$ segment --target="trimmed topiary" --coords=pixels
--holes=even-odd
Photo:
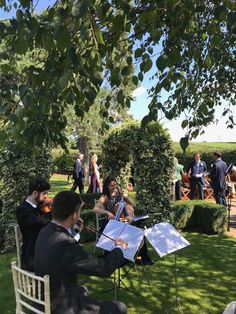
[[[123,189],[126,189],[130,174],[131,161],[133,162],[134,168],[135,185],[136,193],[136,213],[152,213],[158,221],[167,220],[170,207],[170,199],[172,191],[173,156],[174,154],[170,137],[168,133],[159,122],[148,124],[146,128],[142,128],[136,123],[129,124],[125,123],[111,131],[104,143],[103,150],[103,167],[104,177],[108,174],[112,174],[117,177],[117,180]]]

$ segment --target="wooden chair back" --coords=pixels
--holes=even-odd
[[[22,239],[22,235],[20,229],[18,225],[17,224],[14,228],[15,238],[16,245],[17,257],[17,264],[20,269],[21,267],[21,251]]]
[[[30,311],[34,313],[41,314],[51,314],[50,303],[50,292],[49,277],[50,276],[46,275],[42,277],[37,276],[30,272],[23,270],[16,266],[16,262],[15,261],[11,263],[15,294],[16,302],[16,314],[28,313],[30,309]]]

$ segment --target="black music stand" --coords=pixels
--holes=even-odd
[[[177,252],[174,252],[174,269],[175,293],[175,299],[174,304],[167,312],[167,314],[176,312],[181,314],[184,312],[181,310],[180,297],[179,299],[178,286],[178,272],[179,270],[177,264],[177,256],[179,251],[175,251]]]
[[[135,268],[137,276],[138,276],[138,272],[137,271],[135,262],[128,262],[122,266],[116,270],[115,269],[114,276],[114,280],[113,287],[112,287],[102,292],[106,292],[114,290],[114,297],[116,301],[116,299],[118,295],[118,291],[121,289],[123,289],[134,294],[142,297],[142,295],[128,288],[124,281],[123,279],[127,277],[127,276],[133,268]],[[150,285],[150,281],[149,280],[143,264],[140,261],[140,265],[142,268],[143,273],[148,283],[148,285]],[[121,267],[125,267],[123,266],[129,266],[127,270],[125,271],[123,275],[123,278],[122,280],[121,274]],[[135,261],[137,257],[139,252],[139,251],[136,254],[136,256]]]

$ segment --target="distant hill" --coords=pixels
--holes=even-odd
[[[236,142],[191,142],[186,152],[189,153],[193,153],[198,151],[203,153],[204,152],[211,151],[236,150]],[[182,152],[182,150],[178,142],[173,142],[174,149],[177,154],[178,151],[178,153]]]

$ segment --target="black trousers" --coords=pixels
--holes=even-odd
[[[204,199],[203,184],[201,180],[201,178],[191,178],[190,181],[190,199],[194,199],[196,188],[197,185],[198,187],[199,199]]]
[[[214,196],[217,204],[221,204],[222,205],[227,206],[226,199],[226,190],[222,188],[223,189],[214,189]]]
[[[182,181],[181,180],[177,180],[179,181],[175,182],[175,198],[176,200],[180,200],[182,199],[181,186]]]
[[[75,191],[77,187],[79,188],[79,192],[82,193],[84,193],[84,186],[82,177],[78,177],[80,178],[75,179],[73,185],[71,189],[71,191]]]

